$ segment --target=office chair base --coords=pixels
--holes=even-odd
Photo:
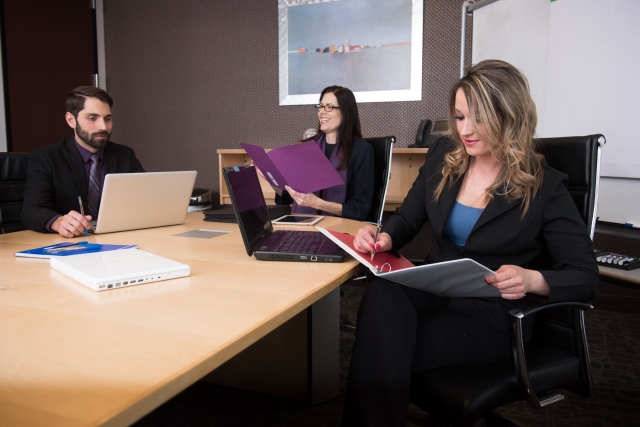
[[[540,397],[539,402],[541,407],[543,407],[565,400],[565,396],[561,393],[556,392],[554,393],[549,393],[545,395]]]

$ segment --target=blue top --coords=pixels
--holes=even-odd
[[[483,211],[483,209],[470,207],[462,204],[456,201],[453,207],[443,230],[443,234],[450,238],[457,246],[461,247],[465,246],[468,237],[473,228]]]

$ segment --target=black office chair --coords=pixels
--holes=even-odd
[[[20,216],[25,191],[29,157],[29,153],[10,153],[4,152],[0,154],[0,234],[21,231],[25,229],[20,220]]]
[[[373,146],[374,152],[374,192],[371,209],[365,220],[365,221],[375,223],[382,218],[382,214],[384,207],[386,195],[390,175],[391,165],[391,160],[393,144],[396,140],[395,136],[388,136],[384,137],[365,138],[366,141]]]
[[[495,408],[517,401],[526,399],[533,408],[540,408],[564,400],[565,396],[556,389],[565,389],[587,397],[593,394],[589,357],[584,324],[584,311],[593,307],[586,303],[568,302],[540,306],[521,311],[511,311],[512,360],[488,364],[434,369],[414,374],[411,381],[411,402],[429,413],[429,424],[471,425],[484,415],[487,425],[516,425],[489,411]],[[554,168],[568,175],[568,188],[593,238],[596,218],[601,147],[606,142],[603,135],[591,135],[580,137],[550,138],[540,139],[539,152],[545,155],[547,163]],[[532,340],[525,349],[522,338],[522,318],[536,314]]]
[[[365,220],[366,222],[375,223],[382,219],[387,190],[390,176],[392,151],[393,145],[396,139],[394,136],[363,138],[374,147],[374,190],[372,204],[370,211]],[[355,327],[347,324],[341,323],[340,330],[344,332],[355,332]],[[355,276],[353,280],[368,279],[366,273]]]

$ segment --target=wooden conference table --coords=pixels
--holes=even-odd
[[[0,235],[0,426],[56,426],[129,425],[242,352],[280,326],[302,316],[331,295],[332,321],[327,323],[334,331],[320,331],[319,335],[338,343],[339,285],[358,271],[358,263],[349,257],[343,263],[331,264],[258,261],[247,256],[236,224],[203,222],[201,213],[190,213],[183,225],[91,236],[89,242],[121,244],[138,244],[140,249],[190,265],[191,277],[99,292],[94,292],[50,268],[48,260],[13,257],[15,252],[61,241],[60,236],[27,231]],[[362,225],[358,222],[336,218],[326,218],[318,225],[352,234]],[[200,229],[234,230],[234,232],[210,239],[175,237],[178,233]],[[336,350],[328,362],[336,368],[329,380],[337,396],[338,354]],[[303,353],[303,371],[308,373],[306,363],[316,364],[319,375],[327,376],[321,360],[311,361]],[[312,328],[320,328],[324,325],[318,321]],[[302,334],[308,329],[305,321]]]

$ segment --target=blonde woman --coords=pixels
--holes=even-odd
[[[358,232],[354,242],[357,251],[369,253],[373,244],[380,251],[400,248],[411,241],[427,220],[433,230],[433,242],[427,264],[468,257],[496,271],[486,282],[499,290],[502,298],[450,298],[438,296],[379,279],[369,285],[361,302],[342,425],[400,426],[406,423],[411,373],[438,367],[476,364],[508,359],[510,355],[507,311],[537,303],[572,300],[589,301],[598,294],[601,284],[588,231],[566,187],[565,175],[547,166],[535,150],[536,109],[525,77],[514,67],[504,61],[488,60],[473,66],[451,90],[449,119],[453,141],[444,140],[429,150],[427,160],[398,212],[386,224],[375,243],[373,229],[367,226]],[[529,342],[533,323],[524,324],[525,341]]]

